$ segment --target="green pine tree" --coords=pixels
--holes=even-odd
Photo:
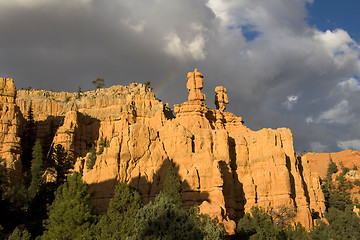
[[[172,163],[171,163],[168,168],[165,177],[163,184],[163,189],[162,191],[166,197],[167,196],[176,206],[180,207],[182,206],[182,198],[180,182],[178,176],[176,175],[174,167]]]
[[[106,214],[103,215],[97,226],[98,231],[99,239],[113,239],[115,240],[126,239],[134,234],[135,228],[134,222],[136,215],[138,211],[142,206],[142,200],[140,195],[138,191],[132,188],[125,183],[119,183],[116,187],[114,193],[114,197],[110,202],[109,207]]]
[[[21,137],[22,156],[21,157],[23,168],[25,172],[29,171],[31,166],[32,154],[32,150],[35,143],[36,132],[35,129],[35,123],[33,113],[32,106],[30,103],[30,105],[27,112],[26,120],[24,130]]]
[[[55,199],[52,204],[48,208],[48,219],[44,221],[44,226],[46,230],[41,239],[47,240],[48,239],[80,239],[85,232],[89,231],[90,226],[96,221],[96,217],[93,213],[91,208],[88,203],[89,201],[89,195],[87,192],[87,184],[81,179],[81,174],[75,172],[67,177],[67,181],[56,190],[55,195]]]
[[[39,191],[40,190],[41,182],[41,178],[44,172],[43,169],[43,153],[41,145],[39,138],[35,143],[34,147],[33,148],[33,154],[32,152],[33,159],[31,163],[31,181],[30,186],[28,189],[28,191],[30,199],[33,199]]]
[[[53,154],[53,160],[55,168],[57,174],[57,178],[56,180],[57,186],[61,185],[65,181],[67,176],[71,169],[73,169],[73,163],[68,157],[66,152],[64,148],[61,144],[57,144],[54,149]]]
[[[191,239],[198,240],[203,239],[204,234],[198,226],[193,218],[184,210],[178,207],[164,194],[160,193],[156,198],[154,202],[151,202],[139,210],[134,223],[135,227],[135,234],[132,239],[141,240],[153,240],[151,239],[166,240],[176,239],[179,240]]]

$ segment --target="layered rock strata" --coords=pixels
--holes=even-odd
[[[16,93],[16,89],[12,78],[0,78],[0,144],[0,156],[5,162],[7,167],[10,171],[10,181],[13,183],[20,182],[22,175],[22,167],[20,157],[21,152],[20,141],[20,135],[19,130],[21,118],[19,110],[15,103]]]
[[[100,213],[105,212],[109,201],[113,195],[114,184],[119,181],[124,181],[140,190],[145,203],[153,200],[160,191],[169,164],[174,164],[181,183],[184,207],[188,208],[199,203],[201,211],[208,213],[223,223],[228,234],[234,233],[235,223],[245,212],[249,212],[252,207],[262,207],[268,210],[284,207],[291,209],[295,215],[291,222],[301,222],[307,229],[313,225],[312,211],[322,217],[325,209],[323,196],[317,175],[310,172],[309,164],[296,157],[293,146],[292,134],[289,129],[263,129],[259,131],[253,131],[243,125],[242,118],[219,109],[209,109],[203,101],[206,97],[201,92],[203,75],[196,71],[188,76],[189,101],[174,106],[175,118],[169,108],[156,98],[149,88],[141,84],[132,84],[128,87],[119,86],[82,93],[58,93],[40,90],[20,90],[16,101],[22,112],[26,112],[31,102],[37,126],[37,138],[47,139],[53,127],[55,134],[51,144],[62,144],[76,161],[76,170],[83,173],[84,180],[88,183],[91,194],[91,202]],[[90,156],[86,153],[94,143],[98,152],[96,162],[92,169],[87,169],[86,162]],[[190,85],[189,80],[194,80],[195,84]]]

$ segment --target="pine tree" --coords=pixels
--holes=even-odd
[[[73,165],[72,161],[68,158],[67,154],[64,148],[61,144],[57,144],[53,152],[53,162],[54,160],[55,169],[57,173],[57,178],[56,180],[57,186],[61,185],[66,179],[67,174],[69,173],[72,168],[73,170]]]
[[[81,238],[83,234],[89,231],[90,225],[96,221],[96,217],[93,213],[91,208],[88,203],[89,201],[89,195],[87,192],[87,185],[81,178],[81,174],[75,172],[67,177],[67,181],[56,190],[55,195],[55,199],[52,204],[48,208],[48,218],[44,223],[45,231],[41,239],[47,240],[48,239],[77,239]]]
[[[33,199],[39,191],[40,190],[41,182],[41,178],[43,174],[43,154],[41,145],[40,140],[37,140],[33,148],[33,154],[32,152],[33,159],[31,163],[31,182],[28,191],[30,199]]]
[[[32,150],[35,143],[35,138],[36,134],[35,127],[35,123],[33,113],[32,107],[31,103],[28,109],[24,131],[21,138],[21,143],[23,152],[21,157],[24,170],[26,173],[29,169],[30,171],[32,156]]]
[[[180,182],[178,177],[175,172],[175,170],[173,164],[171,163],[167,170],[163,184],[163,188],[162,192],[176,205],[179,207],[183,206],[182,205],[182,198]]]
[[[142,200],[140,195],[138,191],[132,188],[125,183],[119,183],[116,187],[114,193],[114,197],[110,202],[109,207],[106,214],[103,215],[97,226],[99,237],[99,239],[126,239],[134,234],[135,228],[134,222],[136,215],[138,211],[142,206]]]
[[[96,78],[98,79],[92,81],[92,84],[97,88],[95,89],[99,89],[105,86],[105,82],[104,79],[100,78]]]

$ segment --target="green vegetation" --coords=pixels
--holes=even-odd
[[[89,151],[89,153],[90,153],[88,158],[86,162],[86,166],[88,170],[94,169],[93,168],[94,164],[95,166],[96,158],[96,152],[95,147],[93,144]]]
[[[182,197],[181,190],[180,181],[177,175],[176,175],[173,163],[171,163],[168,168],[166,174],[163,184],[163,194],[170,199],[172,203],[179,207],[183,206],[182,205]]]
[[[128,237],[133,235],[135,231],[135,227],[134,223],[137,212],[141,209],[142,205],[142,200],[139,192],[129,186],[125,183],[119,183],[116,187],[114,193],[114,197],[110,202],[109,207],[106,214],[103,215],[97,225],[98,239],[125,239]]]
[[[31,234],[25,229],[22,230],[18,227],[16,227],[12,234],[9,236],[8,240],[30,240],[31,238]]]
[[[36,140],[33,150],[32,157],[33,155],[33,159],[31,163],[31,181],[30,185],[28,189],[28,192],[30,199],[34,199],[36,195],[39,191],[42,183],[41,182],[41,178],[44,172],[43,169],[43,151],[41,145],[40,140]]]
[[[96,78],[98,79],[92,81],[92,84],[97,88],[95,89],[99,89],[105,86],[105,82],[104,79],[100,78]]]
[[[56,181],[57,186],[58,186],[65,182],[67,174],[68,174],[71,169],[73,169],[73,163],[69,157],[68,159],[68,156],[64,148],[61,144],[57,144],[54,149],[53,151],[52,158],[54,166],[55,169],[57,174]]]
[[[207,214],[200,214],[199,207],[195,206],[186,211],[182,206],[181,182],[177,174],[177,170],[172,162],[168,166],[163,183],[163,189],[150,203],[143,205],[141,195],[137,190],[122,182],[116,185],[113,198],[110,202],[107,212],[101,216],[94,214],[92,209],[89,205],[89,196],[87,186],[83,181],[81,175],[76,172],[72,173],[73,163],[68,152],[59,144],[52,148],[49,155],[51,162],[47,163],[44,157],[44,152],[40,141],[31,138],[27,133],[23,138],[25,146],[32,146],[31,151],[30,166],[24,169],[25,180],[12,186],[10,181],[9,171],[5,165],[5,161],[0,158],[0,239],[7,238],[11,240],[19,239],[23,240],[34,239],[112,239],[195,239],[217,240],[224,239],[224,229],[217,219],[211,219]],[[319,239],[360,239],[360,218],[352,211],[354,206],[360,205],[358,200],[353,201],[348,191],[354,186],[345,176],[350,170],[341,164],[337,166],[330,157],[326,178],[322,180],[321,185],[325,198],[326,209],[325,216],[326,220],[322,221],[318,213],[312,212],[313,218],[317,220],[317,225],[308,232],[301,224],[292,225],[297,210],[282,206],[265,210],[261,208],[252,208],[250,213],[246,213],[237,223],[235,239],[292,239],[296,240]],[[88,170],[92,169],[96,160],[96,156],[102,154],[109,143],[106,139],[100,138],[96,149],[94,144],[90,149],[86,164]],[[44,172],[53,168],[56,172],[56,182],[50,183],[42,180]],[[27,129],[35,134],[35,127],[31,107],[28,112]],[[360,180],[355,180],[353,184],[359,186]],[[29,156],[22,154],[27,162]]]
[[[91,208],[88,203],[89,199],[89,195],[87,192],[87,186],[85,182],[83,182],[79,173],[75,172],[67,177],[67,181],[56,190],[55,195],[55,199],[52,204],[48,208],[48,218],[44,223],[45,231],[41,239],[81,239],[82,235],[88,232],[92,224],[96,221],[96,217],[93,213]]]
[[[202,235],[201,230],[197,227],[194,219],[189,216],[186,211],[178,207],[164,194],[160,193],[156,198],[154,202],[151,202],[140,209],[136,217],[135,224],[135,234],[133,238],[134,240],[157,239],[195,239],[202,239]]]
[[[78,86],[78,89],[76,95],[76,99],[80,99],[81,98],[82,90],[80,86]]]
[[[101,155],[103,152],[106,145],[106,143],[103,138],[100,138],[99,142],[98,146],[99,144],[99,149],[97,153],[97,155]]]
[[[36,130],[34,118],[33,113],[32,106],[31,103],[28,109],[25,123],[24,130],[21,135],[21,140],[22,156],[21,154],[22,165],[25,173],[29,171],[31,166],[32,157],[32,153],[33,147],[35,143]],[[25,176],[25,181],[29,181],[27,176]]]

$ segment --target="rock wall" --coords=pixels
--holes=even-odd
[[[345,150],[345,151],[329,153],[319,153],[311,152],[306,154],[302,156],[302,160],[305,164],[309,165],[310,171],[314,174],[318,174],[321,179],[326,178],[327,170],[330,159],[337,165],[338,171],[337,173],[333,175],[333,180],[335,183],[337,177],[342,173],[342,166],[349,169],[349,171],[344,177],[353,183],[353,188],[346,190],[350,193],[353,200],[360,199],[360,186],[356,185],[354,182],[360,180],[360,152],[352,150]]]
[[[22,167],[20,157],[21,152],[19,132],[20,122],[20,112],[18,108],[15,103],[16,93],[16,89],[14,84],[13,79],[7,78],[0,78],[0,143],[0,157],[5,160],[7,168],[11,169],[10,170],[10,181],[13,183],[19,182],[22,177]]]
[[[174,106],[175,117],[170,109],[155,97],[148,87],[141,84],[132,84],[127,87],[119,86],[81,93],[59,93],[40,90],[19,90],[16,102],[23,113],[32,105],[37,127],[37,137],[45,141],[53,130],[55,134],[51,144],[62,144],[76,161],[75,168],[82,173],[91,193],[91,202],[101,214],[105,211],[112,196],[115,182],[124,181],[140,190],[145,203],[151,201],[161,190],[167,168],[172,161],[181,180],[184,207],[188,208],[199,203],[201,211],[216,217],[223,223],[228,234],[234,233],[235,223],[242,215],[254,206],[275,210],[283,206],[293,210],[295,216],[290,222],[301,222],[307,229],[313,226],[312,212],[317,212],[321,218],[325,209],[323,196],[317,175],[310,172],[309,164],[296,156],[294,151],[292,135],[289,129],[263,129],[259,131],[253,131],[243,125],[242,118],[231,113],[210,109],[198,98]],[[86,162],[90,155],[86,153],[94,143],[99,152],[101,140],[106,143],[103,152],[98,155],[93,169],[87,169]]]

